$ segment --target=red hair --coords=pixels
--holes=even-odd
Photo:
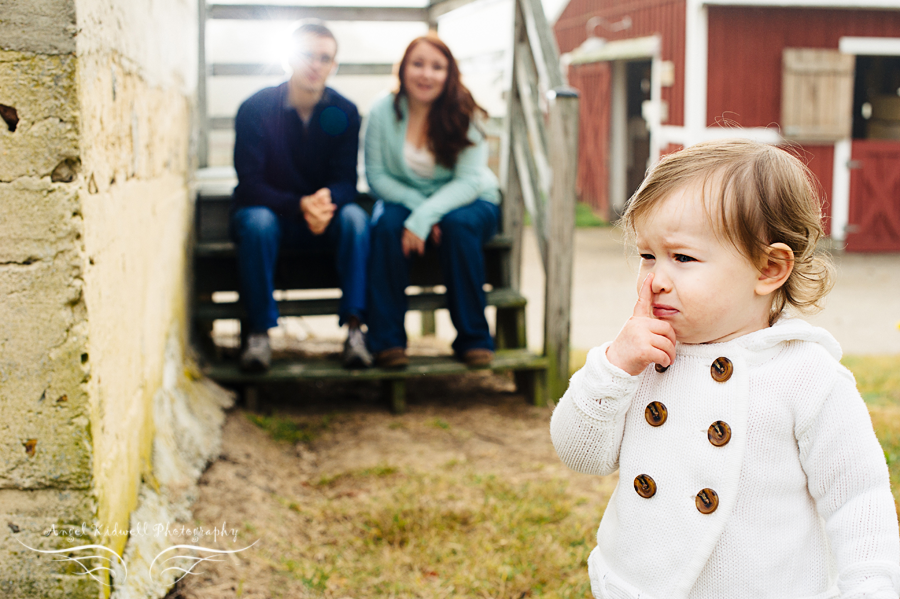
[[[406,67],[413,49],[420,43],[428,43],[442,53],[448,61],[447,76],[442,92],[431,106],[428,117],[428,147],[434,154],[437,163],[448,168],[453,168],[460,152],[474,143],[467,138],[470,124],[476,111],[486,116],[487,112],[476,103],[471,93],[461,81],[458,65],[447,45],[433,33],[413,39],[405,51],[398,69],[399,87],[394,98],[394,109],[398,120],[402,120],[401,99],[408,94],[404,79]]]

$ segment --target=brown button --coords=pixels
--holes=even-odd
[[[719,502],[718,496],[716,492],[709,488],[704,488],[695,496],[695,503],[697,510],[704,514],[709,514],[713,512],[717,509]]]
[[[716,421],[708,428],[708,439],[713,446],[720,447],[725,445],[731,440],[732,433],[729,425],[723,421]]]
[[[659,364],[655,364],[655,368],[656,372],[660,373],[664,373],[669,367],[667,366],[663,366]]]
[[[730,379],[733,373],[733,363],[727,358],[723,357],[719,357],[711,364],[711,374],[713,379],[718,382],[724,382]]]
[[[636,491],[641,497],[648,498],[652,497],[656,491],[656,483],[649,475],[641,474],[636,477],[634,481],[634,487]]]
[[[662,425],[667,420],[667,410],[664,404],[655,400],[647,406],[645,410],[645,420],[652,426],[657,427]]]

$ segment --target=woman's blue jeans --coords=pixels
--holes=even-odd
[[[435,247],[430,239],[427,244],[428,251],[438,251],[443,278],[447,289],[446,298],[452,322],[458,333],[452,347],[457,355],[476,348],[494,350],[494,345],[485,315],[486,297],[483,287],[486,279],[483,245],[497,232],[500,212],[497,205],[478,199],[445,215],[439,224],[441,231],[441,242]],[[406,346],[405,316],[408,306],[405,290],[409,283],[409,259],[402,254],[401,236],[410,210],[400,204],[380,200],[376,205],[372,219],[372,245],[368,310],[368,342],[370,351],[376,353],[387,349]]]
[[[279,251],[282,247],[315,250],[327,250],[336,252],[336,264],[342,292],[339,308],[339,321],[342,326],[352,315],[365,323],[367,271],[370,243],[370,227],[369,216],[359,205],[352,203],[343,206],[335,215],[325,232],[320,235],[313,235],[303,217],[280,217],[267,207],[259,206],[241,208],[231,213],[231,236],[236,243],[240,281],[240,296],[245,308],[250,333],[260,333],[277,326],[278,308],[273,296],[275,267]],[[297,264],[296,268],[303,268],[303,264]]]

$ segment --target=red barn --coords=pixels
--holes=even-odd
[[[801,145],[801,153],[821,182],[832,239],[855,251],[900,251],[900,2],[896,0],[603,0],[571,0],[553,27],[564,59],[569,63],[569,82],[581,91],[581,140],[578,188],[583,200],[611,216],[619,212],[642,179],[645,169],[664,153],[706,139],[739,135],[771,143]]]

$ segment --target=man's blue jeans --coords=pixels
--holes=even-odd
[[[499,220],[499,207],[481,199],[447,213],[440,222],[441,242],[437,247],[429,240],[427,244],[428,251],[438,251],[444,280],[447,290],[446,296],[451,319],[458,333],[452,347],[457,355],[476,348],[493,350],[494,346],[484,312],[486,304],[484,285],[486,277],[483,246],[496,232]],[[406,347],[407,339],[404,323],[408,304],[405,290],[409,283],[409,259],[402,254],[401,236],[410,210],[400,204],[380,200],[376,205],[372,220],[372,247],[368,312],[368,342],[370,351],[375,353],[391,348]]]
[[[313,235],[302,215],[294,217],[280,217],[267,207],[257,206],[241,208],[231,213],[231,236],[236,241],[240,279],[240,295],[246,311],[250,333],[260,333],[277,326],[278,310],[273,296],[275,267],[279,250],[285,248],[336,251],[336,264],[342,292],[339,308],[339,321],[342,326],[352,315],[365,323],[367,272],[370,243],[370,224],[368,215],[359,205],[351,203],[344,206],[338,211],[323,234]],[[295,268],[302,269],[304,264],[297,264]]]

